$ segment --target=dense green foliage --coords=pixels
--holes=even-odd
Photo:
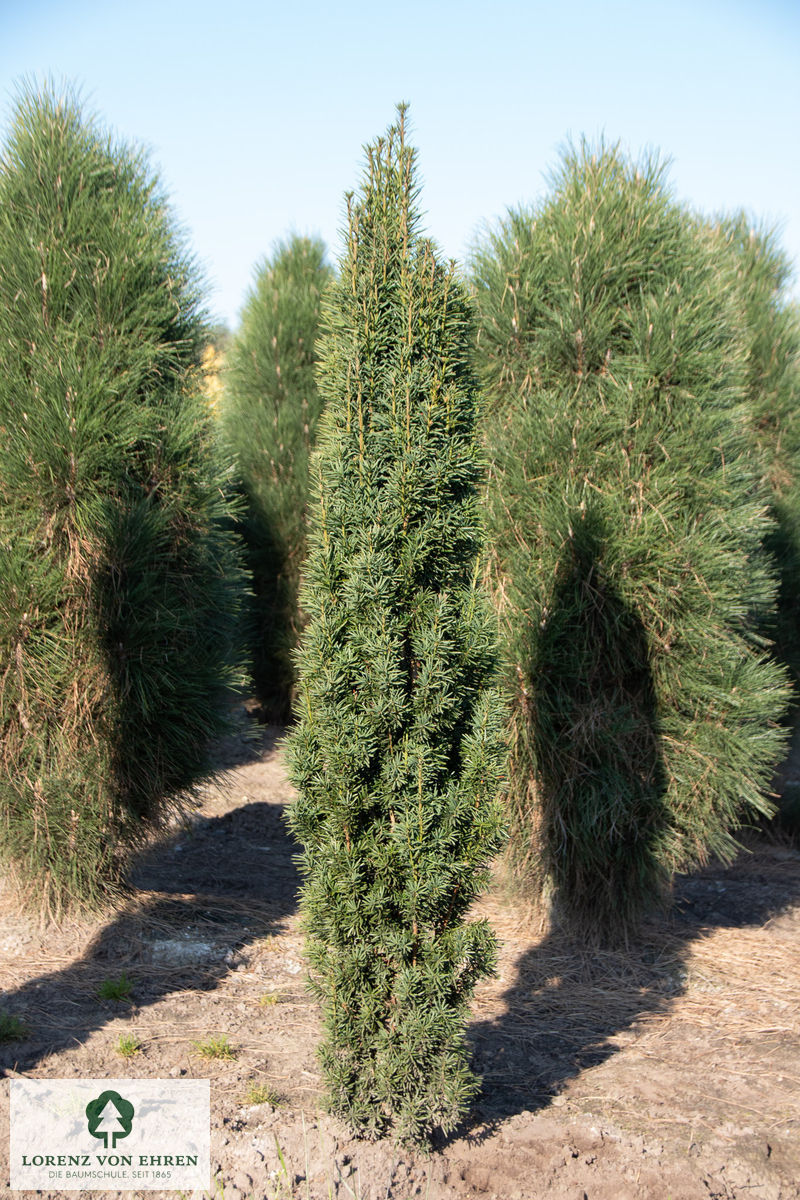
[[[240,571],[229,532],[224,474],[215,456],[197,366],[204,336],[196,277],[148,165],[127,147],[114,144],[82,111],[77,99],[48,92],[21,97],[0,166],[0,783],[0,851],[45,906],[94,901],[115,886],[128,847],[210,772],[208,744],[226,726]]]
[[[302,623],[298,599],[300,569],[305,557],[305,530],[308,484],[308,461],[322,404],[314,378],[315,349],[322,294],[334,272],[325,263],[325,246],[319,241],[294,236],[287,244],[278,246],[272,258],[262,266],[244,308],[239,330],[226,357],[226,396],[223,413],[224,435],[236,456],[245,506],[241,525],[255,592],[251,615],[251,638],[254,684],[266,715],[278,722],[290,716],[295,680],[293,656]]]
[[[748,407],[748,351],[736,288],[725,286],[718,238],[670,199],[659,163],[632,164],[613,148],[595,154],[585,147],[567,154],[549,197],[535,209],[513,211],[475,254],[474,274],[480,312],[479,352],[492,407],[487,440],[494,460],[490,496],[496,547],[496,583],[513,675],[511,821],[515,868],[537,895],[553,895],[557,911],[580,929],[602,936],[631,922],[668,884],[675,871],[734,850],[733,831],[747,815],[770,810],[764,791],[783,742],[778,725],[786,700],[785,680],[756,634],[772,613],[775,585],[762,545],[772,528]]]
[[[763,470],[776,523],[766,542],[781,572],[776,638],[780,655],[790,665],[795,684],[800,683],[800,312],[787,299],[787,287],[792,267],[774,232],[754,226],[743,213],[720,224],[717,229],[726,248],[730,251],[733,282],[739,293],[747,353],[747,386],[753,434],[763,459]]]
[[[468,1066],[463,1030],[473,985],[494,966],[494,940],[484,922],[464,923],[465,911],[486,880],[487,863],[502,840],[500,810],[495,797],[504,754],[501,736],[504,713],[495,685],[496,653],[492,622],[478,584],[481,535],[477,489],[482,475],[475,435],[478,396],[470,362],[472,313],[464,288],[416,230],[414,152],[406,143],[402,120],[370,149],[361,195],[350,203],[346,253],[324,317],[319,385],[327,403],[312,471],[317,493],[303,601],[310,618],[300,654],[299,722],[290,739],[291,775],[301,794],[292,812],[292,825],[303,844],[303,908],[316,990],[324,1010],[326,1037],[321,1054],[332,1109],[365,1135],[391,1131],[401,1140],[422,1141],[436,1128],[452,1129],[477,1086]]]

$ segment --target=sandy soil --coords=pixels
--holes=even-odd
[[[29,1036],[0,1046],[2,1073],[36,1077],[211,1078],[213,1191],[226,1199],[387,1200],[479,1198],[493,1200],[791,1200],[800,1194],[800,852],[762,837],[729,869],[718,866],[678,881],[672,914],[653,920],[626,951],[589,952],[558,935],[537,933],[525,908],[496,892],[480,902],[502,941],[500,975],[479,987],[469,1033],[485,1091],[462,1129],[426,1157],[383,1143],[359,1143],[324,1113],[315,1053],[319,1024],[315,1004],[307,993],[296,907],[298,880],[281,814],[291,798],[274,729],[248,749],[240,740],[227,746],[228,784],[209,788],[190,825],[141,857],[135,872],[136,890],[124,909],[104,920],[48,928],[0,911],[0,1008],[25,1020]],[[8,1082],[0,1091],[0,1190],[8,1190]],[[133,982],[129,1002],[99,1000],[99,985],[124,973]],[[204,1059],[195,1043],[225,1035],[234,1057]],[[119,1037],[134,1037],[142,1047],[129,1059],[119,1055]],[[251,1088],[269,1089],[270,1100],[253,1104]]]

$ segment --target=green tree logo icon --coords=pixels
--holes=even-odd
[[[105,1149],[114,1149],[119,1138],[127,1137],[131,1130],[135,1110],[133,1105],[113,1090],[106,1090],[88,1104],[85,1111],[88,1121],[89,1132],[96,1138],[103,1138]]]

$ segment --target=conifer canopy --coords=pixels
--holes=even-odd
[[[310,618],[300,653],[299,721],[290,739],[291,773],[300,793],[291,822],[303,845],[303,905],[314,984],[324,1009],[326,1034],[321,1053],[332,1108],[363,1134],[392,1133],[401,1140],[423,1141],[435,1128],[452,1129],[477,1087],[467,1062],[463,1028],[474,983],[494,967],[494,941],[484,921],[464,922],[465,911],[486,882],[488,862],[501,843],[501,813],[495,798],[504,757],[493,626],[480,587],[482,537],[477,493],[483,473],[476,443],[478,395],[471,365],[472,324],[469,298],[453,270],[439,264],[433,245],[417,233],[415,151],[406,144],[402,108],[398,124],[369,148],[361,193],[349,199],[346,252],[324,316],[319,386],[327,403],[312,471],[316,498],[303,599]]]
[[[739,299],[746,352],[746,379],[750,426],[758,450],[775,523],[765,543],[779,569],[780,585],[776,637],[778,653],[790,668],[795,685],[795,704],[800,680],[800,309],[788,299],[791,265],[774,231],[750,221],[743,212],[716,223],[713,227],[730,259],[723,259],[723,285],[735,291]]]
[[[538,896],[554,894],[560,913],[581,930],[604,936],[629,924],[666,889],[674,872],[735,851],[734,830],[750,816],[771,811],[765,791],[783,743],[778,724],[786,702],[786,682],[760,634],[774,608],[775,578],[762,544],[772,527],[747,402],[747,355],[735,288],[723,286],[718,238],[670,198],[663,167],[655,158],[632,164],[615,148],[568,150],[548,197],[536,207],[513,210],[475,252],[473,267],[479,310],[479,358],[491,405],[486,437],[492,461],[490,496],[497,593],[512,672],[513,707],[511,782],[512,849],[518,874]]]
[[[333,274],[322,241],[296,236],[279,246],[261,268],[242,312],[241,324],[226,358],[223,421],[225,439],[235,455],[244,504],[241,524],[254,590],[250,624],[254,683],[265,717],[282,722],[290,717],[295,683],[294,652],[302,625],[298,594],[301,568],[306,554],[305,530],[308,493],[308,458],[314,443],[322,402],[315,382],[316,342],[323,293]]]
[[[214,451],[198,373],[204,330],[197,275],[149,166],[137,151],[114,142],[84,112],[76,96],[49,88],[22,94],[0,166],[0,853],[47,907],[94,902],[114,887],[131,845],[210,772],[209,744],[227,725],[241,572],[228,531],[227,477]]]

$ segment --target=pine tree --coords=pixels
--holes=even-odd
[[[761,544],[771,527],[748,415],[746,357],[735,289],[720,286],[719,249],[709,228],[671,200],[659,162],[629,163],[617,149],[569,151],[547,199],[535,208],[514,210],[474,255],[482,368],[492,404],[487,437],[493,460],[490,499],[496,545],[496,583],[514,681],[510,805],[513,866],[535,895],[555,898],[555,910],[578,930],[602,938],[629,926],[668,886],[674,872],[736,850],[734,831],[749,815],[770,810],[764,793],[783,741],[778,725],[786,700],[785,680],[757,633],[774,606],[775,582]]]
[[[324,1010],[326,1035],[321,1054],[332,1109],[364,1135],[392,1132],[400,1141],[424,1141],[435,1128],[452,1129],[478,1085],[468,1066],[463,1029],[473,985],[494,967],[494,941],[484,922],[464,923],[465,911],[486,882],[488,862],[501,842],[501,817],[495,795],[503,759],[501,702],[495,686],[495,648],[491,622],[479,588],[481,537],[477,490],[482,472],[474,434],[478,397],[470,363],[471,313],[468,297],[452,270],[438,265],[433,246],[417,233],[413,151],[405,141],[403,108],[397,125],[367,150],[368,164],[360,196],[350,199],[346,254],[325,316],[319,385],[327,404],[312,473],[318,494],[303,601],[310,618],[300,655],[299,722],[290,739],[291,774],[300,794],[290,820],[303,845],[303,906],[314,985]]]
[[[740,302],[746,350],[747,389],[751,428],[763,462],[763,471],[776,525],[767,538],[767,547],[781,571],[776,633],[779,655],[790,667],[796,686],[800,681],[800,313],[787,296],[792,267],[773,230],[756,225],[742,212],[714,226],[730,256],[723,264],[725,286],[736,288]]]
[[[314,442],[321,403],[314,376],[316,362],[315,347],[322,295],[333,274],[326,262],[323,242],[295,236],[287,243],[278,245],[272,257],[260,269],[242,314],[241,326],[228,353],[225,372],[226,400],[223,410],[224,435],[236,456],[245,506],[241,525],[254,585],[251,638],[254,684],[266,716],[277,722],[289,719],[295,683],[293,656],[302,623],[298,598],[300,571],[305,555],[305,526],[308,489],[308,457]]]
[[[21,95],[0,166],[0,835],[0,853],[45,908],[95,902],[115,889],[130,848],[211,773],[209,743],[227,726],[240,571],[230,532],[226,476],[213,447],[199,369],[204,330],[196,272],[178,236],[156,179],[139,153],[110,139],[83,111],[78,98],[49,89]]]

